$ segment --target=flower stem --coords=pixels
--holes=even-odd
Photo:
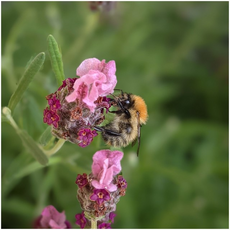
[[[12,117],[11,115],[11,111],[8,107],[4,107],[2,110],[3,113],[13,127],[17,132],[19,129],[16,123]]]
[[[48,150],[43,149],[43,152],[48,156],[50,156],[57,152],[63,145],[65,142],[65,140],[63,139],[59,139],[55,145],[52,149]]]
[[[97,220],[91,219],[91,229],[97,229]]]
[[[39,163],[43,165],[47,165],[48,163],[48,159],[46,155],[44,153],[39,147],[38,145],[28,133],[24,130],[20,129],[16,123],[11,115],[11,111],[8,107],[4,107],[2,111],[6,118],[10,123],[17,133],[21,139],[24,145],[28,151]]]

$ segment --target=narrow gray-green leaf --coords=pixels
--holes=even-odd
[[[15,179],[17,179],[28,175],[44,167],[40,165],[39,166],[38,162],[33,162],[31,163],[18,171],[17,174],[16,176],[15,174]],[[50,159],[50,161],[49,166],[55,164],[59,163],[63,160],[59,157],[54,157]]]
[[[39,139],[39,143],[44,147],[50,144],[48,143],[50,142],[54,142],[55,137],[52,135],[51,130],[51,126],[48,126],[42,134]]]
[[[35,161],[31,162],[29,156],[27,152],[26,152],[19,154],[13,161],[7,169],[2,178],[2,197],[4,198],[17,184],[20,180],[22,178],[33,173],[38,170],[43,168],[44,166],[39,163],[40,162]],[[49,166],[62,162],[62,159],[59,157],[53,157],[49,159]]]
[[[41,52],[32,60],[30,64],[26,69],[26,70],[23,75],[18,84],[18,86],[15,91],[12,95],[9,102],[8,106],[11,110],[13,113],[13,111],[20,100],[23,94],[38,71],[39,71],[43,64],[45,60],[45,53],[43,52]]]
[[[61,85],[63,80],[65,79],[63,67],[62,56],[57,43],[53,36],[51,35],[49,35],[48,38],[48,49],[51,61],[52,67],[56,77],[58,85],[60,86]]]
[[[27,149],[29,153],[31,153],[34,158],[41,164],[43,165],[47,165],[48,163],[48,159],[46,155],[44,153],[39,147],[37,144],[32,138],[26,131],[18,129],[17,132],[21,139],[24,145]]]

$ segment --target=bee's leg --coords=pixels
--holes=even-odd
[[[118,113],[121,113],[121,110],[118,110],[114,111],[109,111],[109,113],[116,113],[114,114]]]
[[[103,128],[103,127],[94,126],[94,129],[97,131],[102,132],[109,135],[114,136],[120,136],[121,134],[115,131]]]
[[[129,110],[128,110],[125,108],[124,107],[121,102],[120,99],[112,94],[110,94],[114,97],[113,102],[114,100],[117,104],[117,106],[119,106],[122,112],[124,112],[129,119],[131,116]],[[122,95],[123,97],[123,92],[121,89]],[[117,112],[112,112],[115,113]]]
[[[119,98],[117,102],[121,110],[125,113],[128,118],[132,117],[131,116],[129,110],[125,108],[124,107],[120,101]]]

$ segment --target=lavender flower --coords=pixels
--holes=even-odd
[[[95,58],[91,58],[83,61],[77,69],[77,74],[81,78],[69,78],[63,81],[63,82],[56,92],[52,93],[46,97],[49,106],[44,111],[44,116],[43,121],[52,127],[52,134],[57,137],[64,139],[80,146],[81,147],[85,147],[89,145],[97,134],[93,127],[96,125],[100,125],[105,119],[104,113],[107,112],[111,105],[109,100],[106,96],[112,93],[117,82],[115,73],[116,71],[115,61],[110,61],[106,64],[104,59],[101,61]]]
[[[44,111],[44,116],[43,120],[45,124],[46,122],[48,125],[52,125],[51,124],[56,128],[58,128],[59,117],[56,113],[55,111],[49,110],[47,107]]]
[[[79,187],[80,188],[81,188],[87,185],[88,183],[87,176],[88,175],[84,173],[83,175],[78,174],[77,179],[76,177],[76,182],[75,182]]]
[[[98,225],[98,229],[111,229],[111,224],[109,223],[102,223]]]
[[[118,187],[122,189],[126,189],[127,187],[127,183],[125,179],[124,180],[123,176],[119,175],[118,178]]]
[[[49,106],[50,104],[50,108],[53,112],[54,111],[58,110],[61,106],[60,102],[56,97],[56,95],[53,95],[52,98],[49,98],[48,101]]]
[[[79,201],[85,216],[89,221],[94,220],[98,220],[100,224],[105,223],[109,223],[114,221],[116,206],[122,195],[124,195],[127,187],[127,183],[123,177],[117,174],[121,171],[121,167],[120,162],[123,156],[123,153],[119,151],[102,150],[95,153],[93,157],[92,171],[89,175],[85,174],[77,176],[76,184],[77,184],[79,188],[77,192],[77,197]],[[110,225],[100,225],[103,227],[110,227]]]
[[[46,207],[45,207],[42,212],[40,216],[36,219],[34,226],[34,228],[47,228],[58,229],[62,229],[71,228],[71,227],[70,223],[66,220],[66,217],[64,211],[61,213],[58,212],[54,206],[50,205]]]
[[[114,219],[116,216],[117,215],[113,212],[112,211],[109,215],[109,221],[110,219],[111,223],[114,223]]]
[[[76,214],[75,216],[76,220],[76,224],[80,226],[81,229],[85,228],[85,227],[87,223],[87,221],[84,215],[84,212],[80,213],[82,214]]]
[[[109,201],[110,199],[110,195],[108,191],[104,189],[94,189],[93,193],[94,192],[90,197],[90,200],[95,201],[100,205],[103,203],[105,202],[103,201]]]
[[[98,135],[96,131],[94,130],[86,129],[82,129],[78,132],[78,136],[79,144],[77,144],[81,147],[85,147],[89,145],[92,141],[94,137]]]

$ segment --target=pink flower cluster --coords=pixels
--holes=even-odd
[[[50,205],[46,207],[45,207],[42,212],[40,216],[35,220],[34,224],[34,228],[43,228],[60,229],[64,229],[71,228],[71,227],[70,223],[66,220],[66,217],[64,211],[61,213],[58,212],[54,206]]]
[[[113,178],[121,171],[121,167],[120,162],[123,157],[123,153],[119,151],[102,150],[97,152],[96,152],[93,157],[92,172],[95,179],[92,181],[92,185],[97,189],[106,189],[111,192],[113,192],[117,190],[117,185],[113,184]]]
[[[52,127],[52,134],[55,136],[79,145],[81,147],[85,147],[89,145],[97,134],[93,127],[102,123],[105,118],[105,115],[110,107],[110,99],[105,97],[113,92],[117,82],[116,75],[115,76],[116,68],[115,61],[110,61],[106,64],[105,59],[101,61],[95,58],[90,58],[83,61],[77,69],[77,74],[80,78],[69,78],[63,81],[63,83],[56,92],[52,93],[46,97],[49,106],[44,111],[43,121]]]
[[[105,60],[100,61],[95,58],[91,58],[83,61],[77,69],[76,74],[81,77],[75,82],[73,87],[74,91],[69,95],[65,98],[68,102],[72,102],[81,97],[83,101],[87,106],[92,113],[96,107],[95,102],[98,97],[103,97],[108,95],[112,93],[117,83],[116,75],[115,74],[116,70],[115,61],[110,61],[107,63],[105,63]],[[80,90],[83,89],[83,93],[82,90]]]

